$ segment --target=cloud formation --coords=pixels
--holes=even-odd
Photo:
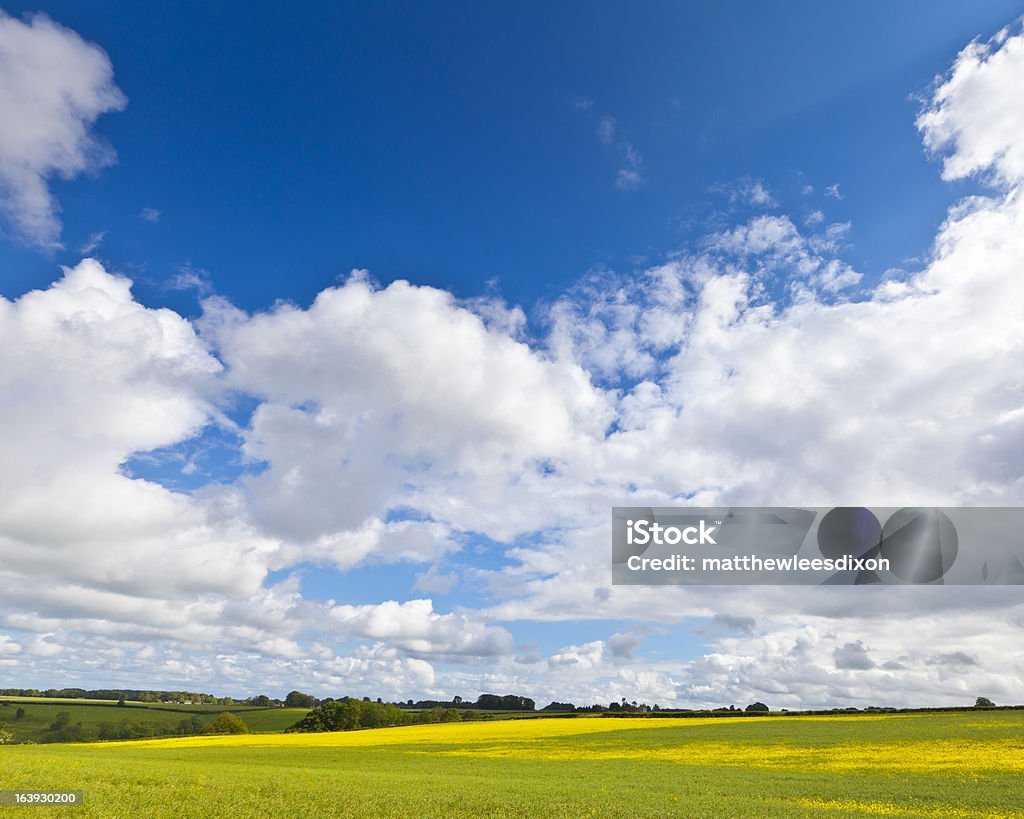
[[[21,22],[0,11],[0,154],[0,213],[16,237],[45,249],[60,246],[59,206],[48,188],[48,180],[55,175],[65,180],[114,162],[114,151],[91,132],[99,115],[124,108],[127,100],[113,82],[113,71],[109,58],[98,46],[84,41],[78,34],[51,21],[44,15],[35,15]]]
[[[927,147],[942,154],[947,177],[977,173],[997,186],[952,207],[921,269],[870,284],[842,258],[852,226],[764,213],[722,229],[644,271],[588,276],[526,324],[523,311],[492,299],[461,302],[445,291],[399,281],[382,288],[358,271],[305,306],[283,304],[251,314],[213,296],[197,322],[137,302],[127,280],[86,259],[49,288],[0,303],[0,442],[6,457],[0,468],[0,579],[9,591],[0,602],[0,662],[39,676],[71,674],[90,656],[108,678],[127,674],[140,659],[161,679],[244,687],[256,668],[265,685],[293,686],[298,673],[327,692],[419,697],[496,689],[582,702],[616,699],[713,706],[761,699],[776,706],[969,702],[978,686],[997,699],[1021,699],[1024,670],[1003,648],[1021,636],[1024,612],[1012,594],[968,589],[820,589],[803,591],[799,603],[779,589],[608,588],[606,519],[612,504],[1021,504],[1024,500],[1024,278],[1024,207],[1018,190],[1024,127],[1012,104],[1023,37],[1006,33],[962,53],[917,120]],[[227,429],[246,468],[236,477],[184,493],[127,473],[131,457],[181,445],[213,429]],[[404,564],[424,570],[383,601],[323,600],[303,587],[302,572],[328,565],[342,573]],[[514,633],[524,621],[609,620],[608,636],[515,653]],[[706,652],[686,662],[648,654],[649,623],[674,624],[703,617]],[[443,594],[461,580],[481,587],[476,603],[444,612],[414,591]],[[27,23],[11,24],[64,42],[70,34],[43,19]],[[255,407],[230,421],[234,401]]]
[[[1012,36],[1007,27],[988,42],[974,41],[959,54],[950,73],[942,78],[929,103],[918,117],[917,124],[922,133],[926,147],[943,156],[943,178],[950,180],[981,173],[1004,185],[1017,185],[1024,177],[1024,108],[1010,101],[1019,99],[1024,91],[1024,39],[1019,32]]]

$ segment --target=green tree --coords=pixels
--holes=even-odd
[[[993,701],[986,697],[978,697],[976,700],[975,707],[981,708],[984,707],[996,707]]]
[[[248,733],[249,729],[242,719],[236,714],[228,712],[224,712],[209,723],[203,729],[203,734],[241,734]]]
[[[296,690],[289,693],[285,699],[285,707],[313,708],[316,704],[316,699],[311,695],[300,692]]]
[[[0,745],[8,744],[13,741],[13,733],[6,729],[5,723],[0,722]]]
[[[387,717],[384,706],[378,703],[364,701],[361,706],[360,711],[360,726],[366,728],[374,728],[385,727],[387,724]]]
[[[64,728],[70,724],[71,715],[70,712],[64,711],[58,713],[50,727],[50,730],[56,731]]]
[[[25,715],[25,709],[22,707],[18,707],[15,714],[15,719],[18,720],[22,719]]]

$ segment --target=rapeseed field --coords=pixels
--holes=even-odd
[[[939,714],[693,719],[642,719],[576,718],[421,725],[341,733],[245,735],[54,746],[9,746],[0,748],[0,789],[79,789],[86,804],[76,808],[7,808],[27,814],[118,817],[481,816],[508,817],[588,816],[799,817],[890,816],[913,817],[1024,817],[1024,711],[997,711]]]

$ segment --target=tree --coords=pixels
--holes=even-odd
[[[313,708],[316,704],[316,699],[311,695],[300,692],[296,690],[290,692],[285,699],[285,707],[308,708]]]
[[[71,715],[70,712],[62,711],[57,714],[53,723],[51,724],[50,729],[55,731],[63,728],[70,724]]]
[[[193,716],[189,719],[183,719],[179,722],[176,733],[183,735],[198,734],[202,732],[203,728],[202,722],[197,716]]]
[[[498,696],[493,694],[483,694],[478,697],[475,707],[484,710],[500,710],[533,711],[535,708],[535,701],[529,698],[515,695]]]
[[[25,710],[23,707],[19,707],[16,711],[15,716],[15,720],[19,720],[23,718],[25,714]]]
[[[228,712],[224,712],[205,726],[203,729],[203,734],[241,734],[248,733],[249,729],[242,719],[236,714]]]
[[[760,712],[765,713],[770,711],[769,707],[765,704],[761,702],[757,701],[747,706],[745,709],[746,712]]]
[[[13,741],[13,735],[10,731],[6,730],[5,724],[0,721],[0,745],[8,744]]]
[[[981,708],[984,707],[995,707],[995,703],[986,697],[978,697],[976,700],[975,707]]]
[[[391,703],[363,701],[347,697],[337,701],[325,702],[309,711],[301,720],[287,730],[293,732],[343,731],[364,728],[376,728],[411,723],[415,718]],[[421,712],[419,722],[440,721],[441,715],[435,720],[430,720],[428,712]]]

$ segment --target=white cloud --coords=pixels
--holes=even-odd
[[[604,642],[599,640],[581,645],[570,645],[558,651],[549,658],[549,664],[552,668],[569,667],[576,673],[589,675],[601,667],[605,649]]]
[[[803,230],[784,214],[763,215],[717,231],[696,246],[636,275],[592,274],[549,307],[547,336],[531,339],[522,311],[492,299],[459,302],[445,291],[398,282],[379,288],[357,273],[304,308],[286,304],[251,316],[219,298],[206,299],[200,333],[182,316],[136,303],[128,282],[85,260],[50,288],[0,303],[0,446],[0,579],[1,653],[24,662],[25,674],[129,674],[142,656],[165,680],[217,680],[234,687],[254,678],[283,690],[308,677],[327,690],[390,696],[510,691],[584,702],[625,698],[688,705],[744,704],[757,699],[779,706],[972,701],[978,690],[998,700],[1021,700],[1024,669],[1004,648],[1019,641],[1024,615],[1012,589],[810,589],[759,589],[609,588],[606,513],[612,503],[1020,505],[1024,500],[1024,277],[1024,200],[1012,186],[952,208],[922,268],[853,292],[860,276],[841,259],[852,227],[817,219]],[[179,445],[221,420],[220,404],[239,392],[259,404],[238,434],[253,474],[184,495],[123,473],[123,465],[137,453]],[[455,589],[444,558],[459,550],[462,579],[482,582],[494,605],[440,613],[431,600],[317,601],[302,593],[307,564],[389,569],[402,562],[431,567],[414,582],[424,592]],[[1016,172],[1013,123],[993,127],[999,144],[971,132],[973,96],[996,94],[994,83],[949,80],[922,127],[955,166],[982,173],[985,160],[1004,184]],[[640,625],[551,652],[513,651],[515,622],[607,619],[676,624],[703,617],[707,653],[691,661],[647,655]],[[1006,37],[982,57],[968,49],[950,75],[975,76],[1020,40]],[[295,567],[293,575],[271,584],[268,573]]]
[[[742,205],[759,208],[773,208],[779,204],[762,180],[749,177],[743,177],[735,182],[718,184],[711,186],[712,191],[726,196],[732,205]]]
[[[917,121],[927,147],[936,153],[945,154],[943,162],[943,179],[956,179],[978,173],[988,174],[1004,184],[1013,185],[1024,179],[1024,108],[1016,102],[1024,93],[1024,37],[1019,33],[1011,37],[1008,28],[987,42],[974,41],[960,53],[951,71],[941,81]]]
[[[246,433],[245,453],[270,465],[262,474],[243,483],[256,518],[277,534],[312,543],[321,536],[336,537],[358,532],[372,519],[393,508],[412,507],[438,522],[461,529],[474,528],[500,538],[522,527],[522,513],[506,506],[534,472],[541,477],[545,463],[569,458],[600,436],[611,417],[603,395],[592,388],[583,370],[574,362],[554,361],[487,324],[444,292],[399,281],[381,290],[355,275],[344,286],[323,291],[307,311],[288,306],[248,318],[220,302],[208,302],[204,334],[218,345],[234,387],[265,397]]]
[[[101,114],[122,109],[127,101],[114,82],[110,61],[104,51],[40,14],[21,21],[0,12],[0,118],[0,212],[16,234],[28,242],[47,248],[59,246],[60,224],[57,216],[59,206],[48,189],[48,180],[55,175],[65,180],[113,162],[114,152],[90,132],[95,121]]]
[[[836,223],[821,234],[803,235],[785,217],[763,217],[710,237],[704,254],[689,255],[630,281],[625,277],[576,294],[555,309],[557,347],[609,381],[622,373],[635,382],[617,405],[617,431],[590,457],[590,473],[603,476],[608,487],[633,483],[632,502],[654,502],[676,492],[699,504],[833,504],[890,503],[1019,505],[1024,497],[1024,436],[1024,388],[1012,377],[1024,359],[1024,239],[1024,203],[1012,189],[1003,195],[969,199],[949,212],[925,269],[879,285],[855,302],[825,298],[836,285],[855,277],[836,257],[850,226]],[[744,590],[744,607],[723,591],[607,589],[601,571],[586,571],[586,554],[599,554],[606,537],[603,531],[582,528],[550,544],[518,550],[519,589],[494,581],[504,600],[489,612],[499,618],[647,617],[653,619],[720,614],[780,618],[740,641],[719,640],[715,656],[694,665],[686,698],[713,691],[707,702],[726,700],[727,679],[744,679],[743,697],[756,695],[756,678],[786,687],[794,702],[862,702],[854,674],[868,672],[904,700],[958,702],[965,696],[963,670],[934,664],[929,656],[971,656],[981,684],[1020,700],[1020,673],[999,660],[994,646],[1019,638],[1020,615],[1012,615],[1013,596],[999,595],[988,609],[991,590],[960,590],[940,601],[911,589],[901,596],[903,623],[943,648],[921,656],[861,616],[844,590],[830,590],[831,599],[851,606],[837,623],[834,613],[820,619],[814,669],[804,659],[785,668],[768,662],[789,601],[762,590]],[[766,290],[766,282],[781,275],[801,285],[787,301]],[[850,667],[857,640],[870,647],[870,660],[837,676],[834,659]],[[795,631],[814,619],[807,600],[789,619]],[[971,651],[974,637],[992,634],[991,650]],[[950,599],[959,600],[955,634],[950,628]]]
[[[166,282],[165,287],[172,290],[194,290],[199,296],[206,297],[212,294],[213,288],[210,279],[209,271],[187,264],[179,265],[177,272]]]
[[[445,573],[439,568],[439,564],[435,563],[425,572],[417,574],[413,589],[429,594],[448,594],[458,585],[459,579],[458,575],[454,573]]]
[[[617,171],[615,179],[615,185],[619,190],[628,191],[636,190],[643,185],[646,181],[642,172],[643,168],[643,159],[640,153],[631,142],[621,137],[616,119],[609,115],[605,115],[600,118],[596,131],[598,139],[602,144],[610,147],[619,155],[622,165]]]
[[[197,433],[215,412],[208,398],[221,367],[200,342],[189,323],[171,311],[144,308],[131,298],[129,281],[106,273],[96,261],[84,261],[46,291],[33,291],[12,302],[0,299],[0,376],[7,387],[0,405],[0,441],[5,455],[0,471],[0,488],[6,500],[0,513],[0,573],[9,592],[0,603],[0,615],[17,627],[53,630],[39,620],[106,621],[136,629],[140,623],[158,624],[173,611],[172,626],[189,606],[169,605],[205,594],[254,594],[259,588],[274,544],[236,518],[225,520],[225,498],[185,496],[121,474],[120,465],[134,452],[170,445]]]
[[[427,696],[452,696],[436,687],[437,677],[434,667],[423,659],[404,656],[380,643],[369,647],[363,647],[347,657],[338,657],[319,663],[313,672],[320,691],[351,692],[357,696],[382,696],[392,700],[408,699],[412,692],[422,692]]]
[[[148,206],[143,208],[139,214],[139,218],[150,223],[158,223],[161,217],[161,211],[157,209]]]
[[[615,183],[617,188],[621,190],[635,190],[642,186],[646,181],[643,175],[643,159],[640,153],[630,142],[622,141],[617,146],[625,166],[618,170]]]
[[[98,248],[106,237],[107,231],[99,231],[91,234],[81,248],[79,252],[84,255],[88,255]]]
[[[622,168],[617,173],[615,184],[620,190],[635,190],[643,184],[644,180],[641,174],[633,168]]]
[[[328,613],[333,624],[351,634],[376,640],[384,640],[404,650],[418,654],[464,654],[478,656],[509,654],[513,644],[512,636],[501,626],[488,626],[463,615],[435,613],[430,599],[421,599],[404,602],[387,601],[380,604],[355,606],[340,604],[330,608]]]

